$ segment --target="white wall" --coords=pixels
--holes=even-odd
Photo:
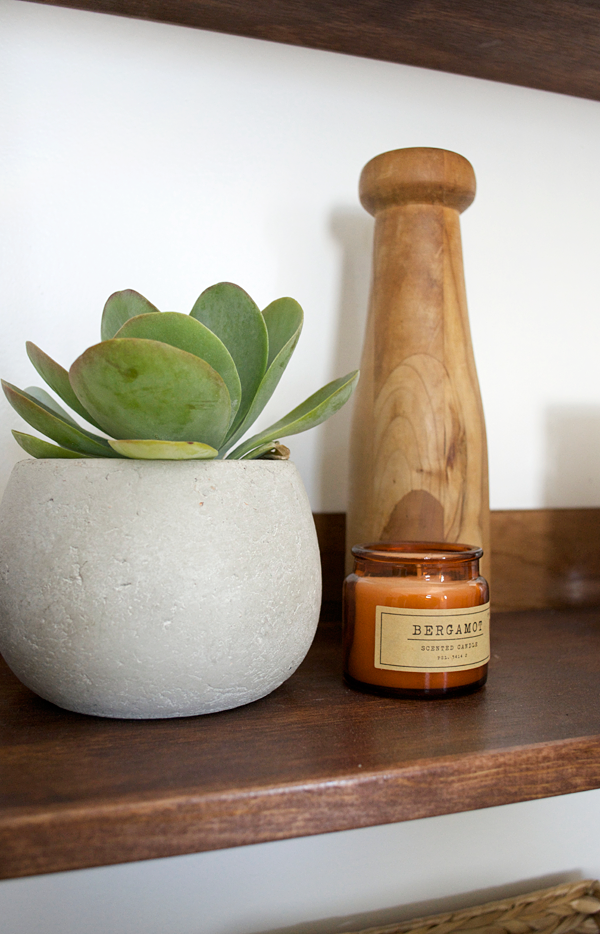
[[[600,207],[600,103],[396,65],[186,29],[7,0],[0,0],[1,159],[4,199],[0,213],[2,313],[0,375],[22,386],[38,380],[23,351],[29,338],[67,365],[98,336],[99,316],[106,297],[116,289],[134,286],[162,308],[187,311],[203,287],[222,279],[240,282],[262,306],[281,294],[293,294],[306,308],[306,331],[268,416],[274,420],[327,380],[358,366],[368,287],[371,219],[358,204],[357,183],[362,166],[374,155],[392,148],[424,144],[457,150],[471,160],[478,176],[479,194],[463,218],[466,271],[473,335],[488,426],[492,508],[600,505],[600,382],[597,363],[600,329],[597,271],[600,236],[596,220]],[[290,441],[316,511],[345,510],[348,412],[325,427]],[[20,451],[7,431],[21,422],[3,402],[0,408],[0,488]]]
[[[273,421],[321,384],[358,365],[368,286],[371,221],[359,205],[356,192],[360,169],[372,156],[389,149],[422,144],[453,149],[469,157],[478,175],[479,195],[462,220],[473,337],[488,424],[493,508],[600,505],[600,383],[597,363],[600,329],[598,306],[600,104],[402,66],[10,0],[0,0],[1,272],[0,376],[23,386],[35,381],[22,346],[30,338],[66,365],[96,339],[103,300],[116,288],[135,287],[162,308],[187,311],[203,287],[222,279],[237,281],[263,306],[279,294],[293,294],[306,308],[306,331],[270,414]],[[574,876],[600,875],[600,791],[467,814],[207,854],[0,883],[2,934],[142,934],[236,934],[452,896],[469,903],[466,893],[497,886],[512,890]],[[329,426],[291,441],[315,510],[344,510],[348,413],[342,413]],[[0,488],[20,454],[7,429],[22,426],[7,404],[0,408]]]

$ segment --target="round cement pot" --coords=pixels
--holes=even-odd
[[[297,470],[291,462],[263,461],[162,462],[98,459],[64,460],[22,460],[14,468],[0,508],[0,651],[17,677],[39,696],[69,710],[106,717],[145,718],[188,716],[224,710],[257,700],[274,690],[295,671],[309,649],[317,625],[321,592],[319,551],[309,503]]]

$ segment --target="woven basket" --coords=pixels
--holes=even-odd
[[[587,880],[574,883],[567,883],[516,897],[484,904],[466,909],[358,931],[347,931],[343,934],[451,934],[463,934],[534,934],[597,934],[600,930],[600,882]]]

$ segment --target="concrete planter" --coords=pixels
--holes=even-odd
[[[319,612],[321,588],[319,552],[309,503],[295,466],[290,462],[263,461],[161,462],[86,459],[78,460],[23,460],[15,466],[0,508],[0,650],[16,676],[39,696],[69,710],[106,717],[145,718],[188,716],[229,709],[264,697],[291,675],[303,659],[313,639]]]

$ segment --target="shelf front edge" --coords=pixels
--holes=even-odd
[[[417,762],[380,772],[361,773],[283,786],[205,794],[190,790],[168,798],[93,803],[75,808],[63,807],[42,811],[32,808],[0,818],[0,878],[9,878],[171,856],[429,817],[600,788],[600,735],[526,746]]]
[[[456,0],[451,4],[437,0],[422,4],[359,3],[355,0],[329,0],[318,5],[308,0],[271,0],[266,4],[252,4],[244,0],[36,0],[41,3],[148,20],[387,61],[599,100],[600,96],[600,41],[598,35],[598,9],[591,0],[567,5],[556,0],[504,5]]]

